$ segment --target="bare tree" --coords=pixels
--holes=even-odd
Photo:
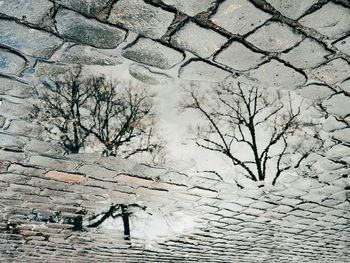
[[[189,99],[184,106],[199,112],[204,119],[205,125],[198,128],[196,139],[196,143],[199,147],[222,154],[231,161],[234,166],[240,168],[244,176],[254,181],[265,181],[268,175],[272,180],[273,185],[284,172],[298,167],[308,157],[310,153],[321,147],[322,141],[314,128],[316,124],[303,122],[301,118],[302,112],[302,101],[295,106],[289,93],[284,101],[281,93],[276,91],[271,92],[257,87],[243,85],[239,83],[221,83],[209,94],[201,95],[198,90],[192,88],[189,93]],[[304,139],[309,139],[310,144],[306,146],[302,144]]]
[[[153,110],[153,95],[149,93],[145,87],[108,79],[104,76],[92,77],[83,80],[77,75],[71,73],[66,75],[63,81],[44,82],[44,88],[39,91],[40,97],[35,116],[39,121],[45,125],[50,133],[56,132],[59,136],[61,142],[68,153],[76,153],[88,147],[96,149],[96,142],[103,147],[102,155],[117,156],[128,158],[133,155],[145,152],[151,154],[153,159],[155,153],[159,154],[163,148],[158,139],[154,136],[155,116]]]

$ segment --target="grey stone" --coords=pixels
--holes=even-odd
[[[344,142],[348,144],[350,144],[350,128],[344,128],[346,129],[342,129],[334,132],[333,134],[334,138],[335,138]]]
[[[45,0],[10,0],[1,1],[0,6],[0,13],[23,20],[30,23],[35,24],[40,24],[45,17],[49,15],[50,11],[54,6],[52,2]]]
[[[24,147],[27,142],[25,139],[22,139],[17,136],[9,135],[11,134],[0,133],[0,147],[8,149],[19,150],[23,150]]]
[[[41,79],[51,79],[53,80],[58,79],[63,76],[67,73],[77,74],[80,70],[80,66],[76,64],[70,64],[56,63],[38,62],[35,68],[35,76]]]
[[[300,19],[299,22],[304,26],[311,28],[313,28],[322,34],[326,36],[331,39],[337,38],[349,30],[350,26],[350,14],[349,9],[337,4],[333,3],[334,2],[329,2],[314,12]]]
[[[219,7],[216,13],[211,17],[211,21],[216,24],[230,32],[235,34],[244,35],[261,25],[268,20],[272,16],[269,14],[264,12],[257,8],[251,3],[247,0],[225,0]]]
[[[15,119],[22,118],[27,116],[31,113],[33,109],[33,105],[27,102],[26,104],[24,100],[22,102],[12,102],[6,99],[2,99],[1,101],[0,99],[0,109],[1,115],[9,119]]]
[[[31,86],[22,83],[18,81],[7,78],[0,77],[0,95],[9,95],[14,97],[25,98],[26,98],[32,95],[33,89]]]
[[[11,74],[16,74],[16,75],[20,74],[23,70],[26,64],[26,61],[21,57],[11,52],[5,51],[7,50],[0,49],[0,73]]]
[[[102,65],[106,66],[109,65],[116,65],[121,64],[123,59],[120,57],[111,56],[103,53],[98,49],[89,46],[75,45],[71,47],[70,47],[64,52],[62,56],[59,60],[60,62],[76,64],[76,63],[80,64],[91,65]]]
[[[344,80],[349,77],[350,68],[350,64],[345,60],[341,58],[339,58],[331,61],[317,68],[312,71],[315,76],[322,81],[323,81],[328,84],[331,85]]]
[[[202,1],[194,0],[162,0],[163,3],[170,6],[174,7],[180,11],[190,16],[194,16],[201,12],[206,11],[215,4],[215,1],[211,0],[200,0]]]
[[[179,48],[187,50],[202,58],[208,58],[213,55],[213,53],[220,49],[227,41],[227,38],[212,30],[201,27],[196,24],[192,22],[188,22],[179,30],[172,36],[171,40],[171,44]],[[205,43],[205,45],[202,44]]]
[[[124,40],[125,36],[125,32],[121,29],[104,24],[93,19],[89,19],[79,14],[69,10],[65,9],[60,9],[57,13],[55,18],[56,20],[56,26],[58,31],[62,36],[71,40],[76,41],[80,43],[90,45],[99,48],[115,48]]]
[[[337,49],[346,54],[350,56],[350,36],[347,37],[347,38],[339,40],[340,41],[337,41],[334,45]]]
[[[168,76],[162,73],[153,72],[148,68],[144,66],[137,64],[134,64],[130,65],[129,70],[130,75],[144,83],[152,85],[155,85],[169,81],[171,78]]]
[[[175,15],[160,8],[147,4],[142,0],[119,0],[114,4],[110,15],[108,19],[109,22],[115,24],[119,24],[128,29],[135,32],[147,37],[155,39],[159,39],[166,33],[168,28],[174,19]]]
[[[331,97],[323,102],[323,105],[328,113],[333,114],[337,116],[344,117],[348,115],[349,114],[349,110],[348,107],[344,107],[344,105],[350,105],[350,97],[343,94],[338,94]]]
[[[49,58],[52,54],[63,42],[61,39],[47,32],[31,28],[28,27],[9,20],[0,19],[0,44],[7,46],[31,56]]]
[[[245,71],[255,67],[263,61],[264,55],[253,51],[242,44],[240,42],[234,41],[226,48],[221,51],[215,56],[214,60],[219,63],[226,65],[236,70]]]
[[[310,38],[306,38],[296,47],[291,50],[287,53],[281,55],[281,58],[297,68],[305,69],[309,68],[313,68],[327,61],[326,57],[333,53],[328,51],[320,44],[317,41]]]
[[[318,101],[324,99],[328,97],[334,93],[334,91],[327,86],[326,85],[316,84],[310,84],[306,86],[305,86],[300,89],[299,94],[303,97],[313,101]]]
[[[339,84],[339,87],[344,91],[350,94],[350,79],[348,79]]]
[[[278,22],[270,22],[265,25],[252,34],[248,36],[247,41],[248,41],[257,47],[263,50],[271,52],[280,52],[288,49],[292,47],[303,40],[302,35],[294,33],[292,29],[285,24]]]
[[[105,9],[108,8],[109,3],[111,3],[111,0],[93,0],[95,1],[87,0],[56,0],[56,2],[75,11],[91,16],[95,16],[99,17],[100,13],[104,13]]]
[[[144,38],[140,38],[131,46],[122,51],[122,55],[127,58],[141,63],[156,67],[163,69],[169,69],[175,65],[181,62],[184,58],[182,53],[150,39]]]
[[[210,64],[203,61],[199,61],[195,60],[187,64],[182,67],[179,72],[179,77],[183,79],[190,80],[202,81],[213,82],[218,82],[222,81],[231,74],[231,73],[220,68]]]
[[[262,84],[266,87],[270,87],[281,88],[289,90],[292,90],[298,87],[303,85],[306,81],[305,76],[291,68],[278,61],[273,59],[273,60],[260,66],[258,69],[251,71],[251,77],[255,78]]]
[[[10,123],[9,127],[6,128],[6,132],[13,134],[26,136],[28,137],[39,138],[42,136],[40,136],[42,129],[43,128],[39,125],[35,123],[23,120],[14,120]]]
[[[270,3],[273,7],[283,15],[289,18],[293,19],[297,19],[302,15],[313,5],[319,1],[317,0],[302,0],[304,1],[296,0],[266,0],[266,2]]]

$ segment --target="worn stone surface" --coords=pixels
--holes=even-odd
[[[0,19],[0,44],[10,47],[31,56],[42,57],[46,58],[50,57],[54,50],[58,48],[63,42],[60,38],[41,30],[33,29],[9,20]],[[37,44],[40,43],[40,45]]]
[[[281,58],[297,68],[305,69],[309,68],[313,68],[327,61],[327,57],[333,53],[326,50],[325,47],[320,44],[316,41],[310,38],[306,38],[297,46],[288,52],[281,55]]]
[[[251,43],[260,49],[271,52],[280,52],[288,49],[300,42],[304,38],[300,34],[293,32],[292,28],[285,24],[276,22],[268,23],[247,37],[247,41]]]
[[[349,77],[350,68],[350,64],[346,60],[339,58],[337,59],[331,60],[331,61],[313,70],[313,74],[319,79],[324,82],[328,84],[334,84],[338,82],[342,81]]]
[[[305,76],[291,68],[286,66],[282,63],[276,60],[271,60],[271,61],[262,65],[258,69],[251,71],[251,77],[255,78],[265,86],[267,87],[282,88],[292,90],[304,84],[306,80]]]
[[[344,117],[349,114],[347,113],[350,111],[343,105],[349,105],[350,101],[350,97],[345,95],[346,94],[339,93],[341,94],[337,94],[329,98],[323,102],[323,106],[326,108],[327,112],[337,116]]]
[[[344,91],[350,94],[350,79],[348,79],[339,84],[339,87]]]
[[[180,11],[191,16],[194,16],[201,12],[206,11],[215,4],[215,1],[209,0],[204,0],[200,1],[194,0],[160,0],[165,4],[174,7]]]
[[[262,24],[271,17],[271,15],[262,11],[257,8],[247,0],[228,0],[221,3],[216,13],[211,17],[211,21],[224,29],[235,34],[244,35]]]
[[[164,74],[151,71],[150,69],[142,65],[138,64],[131,64],[129,68],[129,73],[135,78],[147,84],[154,85],[162,83],[164,83],[170,80],[171,78]]]
[[[0,94],[3,95],[9,95],[15,97],[23,98],[27,98],[31,96],[33,92],[33,90],[31,86],[25,84],[9,78],[0,77]]]
[[[70,47],[63,53],[61,57],[53,55],[52,59],[65,63],[79,64],[92,65],[117,65],[122,63],[123,59],[120,57],[116,57],[105,54],[101,52],[101,50],[88,46],[79,45],[75,45]]]
[[[324,99],[328,97],[333,94],[334,94],[334,91],[327,86],[326,85],[314,84],[309,84],[309,85],[302,87],[299,94],[303,97],[316,102]]]
[[[117,47],[119,43],[123,41],[125,37],[125,31],[118,28],[107,25],[96,21],[92,19],[88,19],[81,15],[72,11],[65,9],[60,9],[56,15],[55,19],[56,21],[56,26],[59,33],[66,38],[77,42],[93,46],[99,48],[113,48]]]
[[[56,79],[62,77],[62,75],[66,74],[70,72],[74,74],[75,74],[79,71],[81,67],[79,65],[75,64],[52,63],[42,62],[38,62],[36,66],[35,67],[35,76],[40,79],[43,79],[47,78],[52,79]]]
[[[214,60],[219,63],[226,65],[236,70],[241,71],[245,71],[255,67],[262,63],[265,55],[260,53],[254,52],[239,42],[234,41],[226,48],[221,51],[215,56]]]
[[[195,54],[200,57],[204,58],[208,58],[213,55],[214,52],[218,50],[227,42],[227,38],[214,31],[201,27],[193,22],[189,22],[182,27],[171,39],[171,44],[179,48],[187,50]],[[205,40],[206,45],[202,45]]]
[[[183,79],[201,81],[216,82],[222,81],[231,74],[231,73],[220,68],[205,62],[195,60],[185,65],[181,68],[179,73],[179,77]]]
[[[334,45],[337,49],[346,54],[350,56],[350,37],[349,37],[342,39],[336,42]]]
[[[109,3],[111,3],[111,0],[96,0],[92,1],[88,0],[78,0],[80,1],[72,0],[56,0],[56,2],[68,8],[87,15],[100,17],[101,13],[102,12],[107,8]]]
[[[293,19],[297,19],[305,13],[310,7],[316,3],[317,3],[317,0],[306,0],[302,1],[294,0],[267,0],[266,2],[270,3],[271,5],[283,15],[289,18]]]
[[[40,24],[43,20],[43,19],[49,15],[50,11],[54,6],[52,2],[45,0],[14,0],[8,1],[4,0],[0,5],[0,13],[20,19],[33,24]]]
[[[0,49],[0,73],[7,74],[16,74],[16,75],[20,74],[23,70],[26,64],[26,61],[21,57],[11,52],[7,51],[3,49]]]
[[[142,0],[134,0],[130,1],[126,0],[120,0],[114,4],[110,15],[108,21],[114,24],[119,24],[128,29],[150,38],[157,39],[162,37],[166,33],[168,28],[174,19],[175,15],[160,8],[148,5]]]
[[[332,39],[336,38],[349,31],[350,25],[350,14],[349,9],[342,6],[338,4],[332,3],[334,2],[329,2],[314,12],[300,19],[299,22],[304,26],[312,28],[316,30],[322,34]]]
[[[170,69],[175,65],[181,62],[184,58],[182,53],[150,39],[140,38],[133,44],[127,48],[123,50],[122,55],[127,58],[145,64],[163,69]]]

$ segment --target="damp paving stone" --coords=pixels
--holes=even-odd
[[[122,51],[123,56],[134,61],[163,69],[169,69],[175,65],[179,63],[184,59],[184,55],[180,52],[174,49],[147,38],[139,38],[134,44],[127,48]]]
[[[331,39],[336,38],[340,36],[344,33],[349,31],[350,27],[350,14],[349,9],[338,4],[332,3],[334,2],[329,2],[323,6],[319,9],[310,14],[303,17],[299,20],[300,24],[306,27],[312,28]]]
[[[335,43],[334,45],[337,49],[346,54],[349,56],[350,56],[350,36],[347,36],[349,37],[340,40]]]
[[[248,48],[240,42],[234,41],[229,46],[218,53],[214,58],[215,62],[226,65],[236,70],[241,71],[245,71],[255,67],[260,64],[263,60],[265,55],[255,52]]]
[[[124,40],[125,36],[125,31],[121,29],[104,24],[93,19],[89,19],[73,11],[61,8],[57,13],[55,18],[57,23],[56,24],[57,29],[59,33],[64,37],[71,40],[84,44],[93,46],[97,48],[102,48],[111,49],[116,47]]]
[[[273,7],[283,15],[289,18],[294,20],[299,18],[301,16],[313,5],[319,1],[317,0],[306,0],[302,1],[298,0],[266,0],[266,2],[270,3]]]
[[[253,30],[257,27],[261,25],[271,18],[271,15],[257,8],[251,3],[247,0],[226,0],[219,6],[217,12],[209,19],[214,23],[219,26],[234,34],[244,35]]]
[[[271,52],[280,52],[288,49],[292,47],[302,41],[303,36],[294,32],[288,25],[278,22],[270,22],[260,28],[252,34],[248,36],[246,40],[254,45],[260,49]]]
[[[11,52],[1,49],[0,50],[0,73],[7,74],[13,74],[17,75],[21,73],[26,65],[26,61],[21,57]]]
[[[151,85],[155,85],[167,82],[167,81],[171,80],[171,78],[163,73],[159,73],[151,71],[150,69],[145,66],[141,65],[135,63],[129,66],[129,71],[130,75],[144,83]]]
[[[184,13],[189,15],[190,16],[194,16],[201,12],[206,11],[211,7],[215,5],[215,1],[211,0],[200,0],[202,1],[194,0],[162,0],[163,3],[167,5],[171,6]]]
[[[113,5],[108,21],[113,24],[117,24],[122,26],[130,30],[150,38],[157,39],[161,38],[167,31],[168,28],[174,19],[175,18],[175,14],[166,11],[158,7],[147,4],[142,0],[119,0]]]
[[[292,90],[298,87],[303,85],[306,81],[305,76],[292,68],[285,65],[274,59],[269,62],[262,65],[257,69],[251,71],[251,77],[255,78],[260,82],[266,87],[270,87],[281,88],[289,90]]]
[[[312,72],[318,79],[330,85],[337,83],[346,79],[349,77],[350,67],[350,63],[345,60],[341,58],[337,58],[319,67],[315,68]]]
[[[317,84],[309,84],[309,85],[302,87],[298,93],[299,93],[299,95],[310,100],[315,101],[319,101],[324,99],[328,97],[334,93],[334,92],[332,89],[325,85]]]
[[[35,24],[40,24],[43,20],[50,12],[53,7],[54,6],[52,2],[45,0],[6,0],[4,1],[0,1],[0,13],[23,20],[30,23]]]
[[[295,67],[302,69],[313,68],[327,61],[327,57],[333,53],[328,51],[320,44],[317,41],[310,38],[306,38],[297,46],[291,50],[287,53],[283,53],[281,56],[282,59],[288,62]]]
[[[192,80],[201,81],[214,82],[218,82],[222,81],[231,74],[231,73],[213,65],[205,62],[204,61],[200,61],[194,60],[189,63],[181,68],[179,72],[179,76],[181,79]]]
[[[49,58],[52,54],[64,41],[54,35],[47,32],[35,29],[22,25],[10,20],[0,19],[0,44],[14,49],[24,53],[31,56],[46,58]],[[37,44],[40,43],[40,45]]]
[[[325,107],[327,112],[331,114],[333,114],[337,116],[344,117],[348,115],[349,114],[349,110],[348,107],[344,107],[344,105],[350,105],[350,97],[340,93],[341,94],[337,94],[324,101],[322,105]]]
[[[111,56],[103,53],[98,49],[88,46],[79,45],[75,45],[67,49],[59,60],[60,62],[67,63],[75,64],[77,63],[87,65],[102,65],[106,66],[113,65],[117,65],[122,63],[123,59],[120,57]]]
[[[32,95],[33,89],[32,87],[26,84],[20,82],[13,79],[2,77],[0,77],[0,95],[9,95],[14,97],[23,98],[27,98]]]
[[[193,22],[189,22],[174,34],[171,39],[171,44],[178,48],[187,50],[202,58],[208,58],[213,55],[213,53],[220,49],[220,47],[226,43],[228,39],[220,34],[212,30],[202,27],[198,25]],[[205,43],[205,45],[202,44]]]
[[[103,12],[111,1],[112,0],[93,0],[95,1],[87,0],[78,0],[80,1],[74,0],[56,0],[57,3],[75,11],[85,14],[89,16],[94,16],[98,17],[101,12]]]

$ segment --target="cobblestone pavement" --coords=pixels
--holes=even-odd
[[[3,0],[0,4],[0,262],[277,262],[349,262],[349,215],[350,134],[349,130],[350,78],[350,3],[346,0],[201,0],[94,0]],[[35,95],[33,84],[38,78],[52,77],[79,65],[85,68],[95,66],[127,68],[128,76],[151,85],[162,85],[179,80],[186,81],[219,82],[229,76],[249,78],[266,87],[297,90],[304,98],[318,103],[328,114],[322,129],[328,132],[333,145],[324,157],[315,160],[315,175],[307,178],[290,177],[271,189],[255,187],[240,189],[210,173],[188,174],[163,168],[152,167],[123,160],[97,157],[94,153],[63,156],[61,149],[40,139],[41,128],[27,121]],[[124,217],[130,217],[130,237],[126,237],[125,221]],[[100,214],[96,224],[91,224],[89,220]],[[123,213],[125,206],[129,212]]]

